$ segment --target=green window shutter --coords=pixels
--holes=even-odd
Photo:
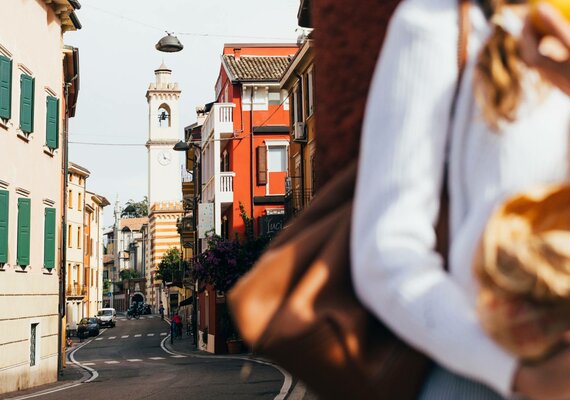
[[[11,116],[11,97],[12,75],[12,60],[0,55],[0,118],[9,119]]]
[[[34,79],[28,75],[22,74],[20,78],[20,87],[21,91],[20,96],[20,129],[24,132],[29,133],[33,132],[34,102]]]
[[[46,135],[46,144],[50,149],[54,149],[58,148],[59,126],[59,100],[56,98],[48,95],[47,100]]]
[[[30,247],[31,213],[31,200],[27,198],[18,198],[18,221],[17,244],[17,264],[21,266],[26,266],[30,264]]]
[[[0,263],[8,263],[8,231],[9,209],[9,192],[4,190],[0,190]]]
[[[56,218],[56,212],[55,208],[45,208],[44,233],[44,268],[52,270],[55,266],[55,240]]]

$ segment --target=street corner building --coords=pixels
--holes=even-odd
[[[79,84],[78,71],[78,50],[63,44],[63,33],[81,28],[74,11],[81,6],[76,0],[5,0],[0,15],[0,159],[2,163],[0,170],[0,394],[56,381],[62,358],[61,335],[62,307],[60,274],[64,175],[62,171],[65,158],[65,133],[68,118],[74,116]]]

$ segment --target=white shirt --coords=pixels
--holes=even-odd
[[[570,123],[570,101],[559,90],[551,89],[541,101],[529,95],[519,109],[520,116],[515,123],[505,125],[501,133],[494,133],[483,120],[472,91],[474,66],[479,51],[490,31],[481,9],[473,4],[470,11],[471,27],[467,65],[449,142],[450,238],[449,274],[443,271],[441,257],[433,250],[436,239],[433,226],[437,218],[446,147],[450,108],[457,77],[458,6],[456,0],[404,0],[398,8],[392,20],[371,86],[364,123],[352,229],[352,267],[355,289],[361,301],[401,337],[448,369],[486,384],[505,396],[510,393],[517,360],[493,342],[482,330],[475,312],[477,288],[471,267],[473,252],[489,214],[497,202],[509,194],[535,184],[566,180],[568,167],[568,138]]]

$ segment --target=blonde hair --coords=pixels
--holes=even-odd
[[[493,31],[484,45],[477,61],[475,76],[475,96],[482,110],[483,117],[493,130],[499,130],[500,121],[514,122],[522,96],[521,80],[524,69],[517,40],[500,25],[495,22],[494,16],[501,12],[502,7],[511,3],[520,3],[520,1],[506,0],[482,0],[482,7],[490,19]]]

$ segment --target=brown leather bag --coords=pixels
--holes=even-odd
[[[352,206],[358,165],[355,161],[320,191],[311,204],[296,218],[292,224],[281,232],[251,271],[240,280],[228,294],[229,301],[233,316],[244,340],[251,345],[256,353],[260,353],[275,361],[304,382],[323,399],[378,399],[403,400],[416,398],[431,364],[430,360],[401,341],[361,304],[355,295],[351,281],[349,240]],[[460,73],[464,63],[466,43],[467,0],[457,0],[461,2]],[[446,213],[441,211],[440,220]]]

